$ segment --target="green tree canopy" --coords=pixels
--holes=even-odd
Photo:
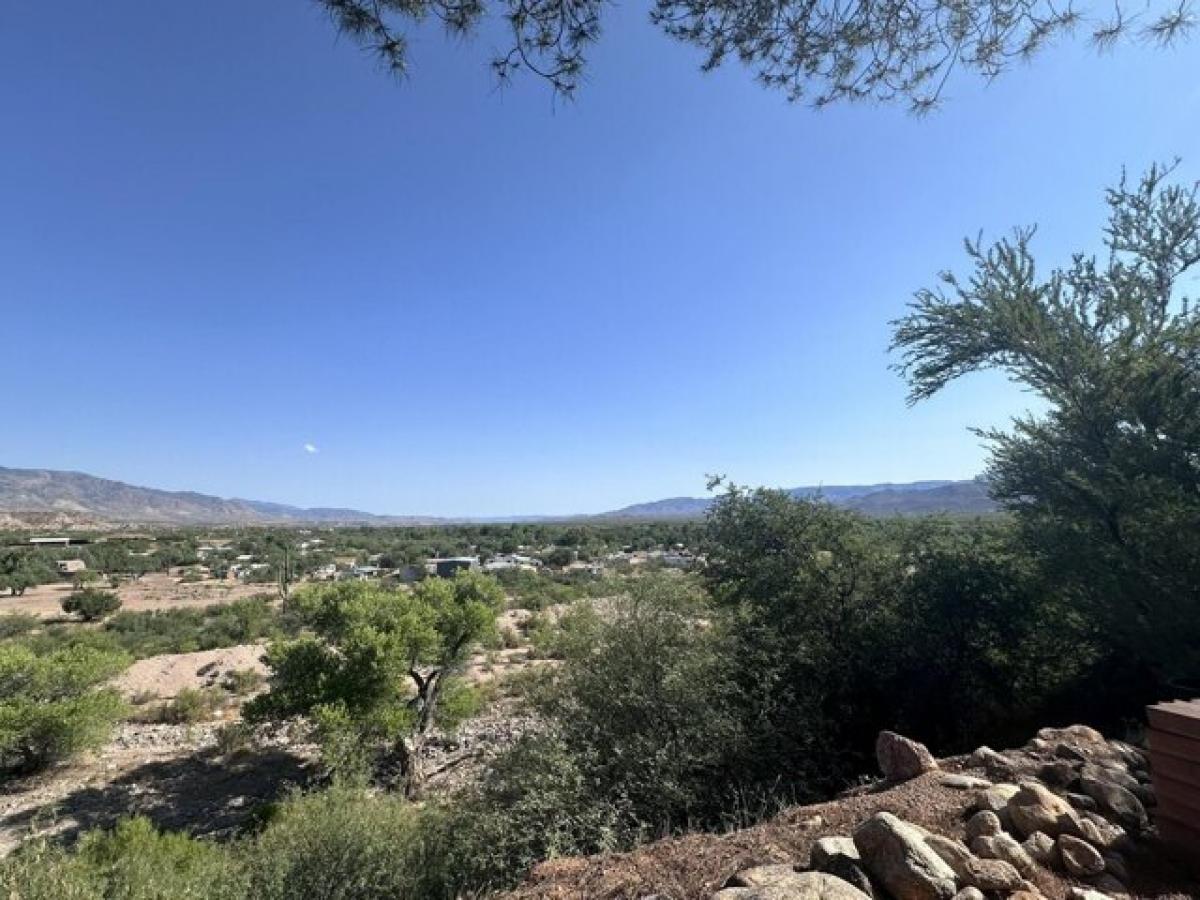
[[[429,579],[409,589],[388,589],[361,581],[300,590],[289,600],[289,611],[309,628],[312,634],[271,645],[266,657],[271,673],[271,691],[252,703],[248,714],[257,718],[312,714],[329,729],[355,732],[351,740],[374,737],[392,739],[410,790],[420,788],[422,752],[426,735],[450,710],[442,708],[473,645],[495,631],[495,617],[503,607],[504,593],[496,581],[479,573],[461,572],[453,579]]]
[[[974,269],[967,279],[945,273],[940,288],[919,292],[909,314],[897,322],[893,346],[903,354],[900,369],[910,382],[912,403],[928,398],[964,374],[990,368],[1002,370],[1042,398],[1048,411],[1016,419],[1011,431],[983,431],[994,449],[988,473],[994,495],[1020,518],[1032,549],[1085,608],[1101,632],[1166,678],[1200,677],[1200,485],[1200,311],[1183,293],[1184,278],[1200,263],[1200,210],[1195,189],[1172,183],[1170,168],[1154,167],[1134,186],[1124,180],[1107,194],[1110,216],[1104,235],[1106,258],[1077,253],[1069,267],[1038,274],[1029,228],[986,248],[977,240],[966,245]]]

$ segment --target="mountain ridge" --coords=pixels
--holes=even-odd
[[[594,515],[483,517],[454,518],[414,515],[381,515],[348,508],[326,507],[305,508],[282,503],[236,498],[223,498],[192,491],[173,491],[144,487],[69,470],[0,468],[0,513],[10,517],[22,514],[70,516],[115,523],[169,525],[278,525],[299,524],[403,526],[450,524],[454,522],[645,519],[682,519],[702,516],[712,502],[711,498],[677,497],[637,504]],[[896,484],[810,486],[788,489],[795,497],[819,497],[840,506],[880,516],[936,513],[983,514],[996,509],[981,478],[967,481],[933,480]]]

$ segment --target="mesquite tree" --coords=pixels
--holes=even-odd
[[[306,636],[273,644],[267,652],[271,691],[251,703],[248,714],[252,718],[276,718],[308,713],[327,726],[338,724],[354,729],[352,740],[368,745],[376,741],[395,750],[408,792],[419,793],[424,776],[424,748],[428,734],[445,718],[443,706],[474,645],[494,631],[496,614],[503,608],[504,592],[493,578],[464,571],[452,579],[429,579],[410,589],[388,589],[364,581],[301,590],[293,594],[287,609],[312,631]]]
[[[941,288],[919,292],[909,314],[897,322],[893,346],[904,354],[900,369],[910,382],[910,402],[925,400],[962,375],[987,368],[1003,370],[1046,402],[1046,413],[1018,418],[1010,431],[983,431],[993,450],[988,474],[994,495],[1019,518],[1031,547],[1105,640],[1148,665],[1160,678],[1193,680],[1200,676],[1200,311],[1184,294],[1200,260],[1200,209],[1195,188],[1173,183],[1171,167],[1154,167],[1134,185],[1123,180],[1106,194],[1111,214],[1104,232],[1105,258],[1077,253],[1068,267],[1040,275],[1034,260],[1031,228],[986,248],[979,241],[966,244],[974,269],[967,279],[945,273]]]

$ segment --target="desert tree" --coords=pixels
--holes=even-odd
[[[988,246],[976,239],[965,246],[973,269],[967,278],[945,273],[938,288],[919,291],[909,313],[895,324],[894,349],[903,354],[898,367],[909,382],[911,403],[927,399],[964,374],[999,368],[1042,400],[1046,412],[1018,417],[1010,430],[981,431],[993,449],[988,474],[994,495],[1018,517],[1031,548],[1079,602],[1100,636],[1144,662],[1162,680],[1200,676],[1200,372],[1200,312],[1184,293],[1200,259],[1200,209],[1195,188],[1176,183],[1172,167],[1155,166],[1134,183],[1124,179],[1106,193],[1110,213],[1103,237],[1108,252],[1102,257],[1077,252],[1068,266],[1043,273],[1035,263],[1032,228]]]
[[[430,731],[461,714],[459,676],[474,646],[494,632],[496,616],[503,606],[504,593],[495,579],[465,571],[452,579],[428,579],[410,589],[386,589],[376,584],[353,582],[296,591],[289,600],[289,613],[310,630],[299,639],[277,642],[269,648],[266,659],[270,672],[270,692],[253,701],[248,711],[250,718],[276,718],[302,714],[313,716],[335,756],[332,762],[354,760],[355,750],[379,742],[395,752],[408,793],[419,793],[424,777],[424,748]]]
[[[783,91],[790,100],[808,99],[819,106],[837,100],[903,100],[919,111],[933,107],[956,67],[993,79],[1019,60],[1028,59],[1059,36],[1085,31],[1096,45],[1108,47],[1127,37],[1166,45],[1186,33],[1195,22],[1187,0],[1153,3],[1135,13],[1118,5],[1101,13],[1088,13],[1067,0],[775,0],[655,0],[648,11],[651,22],[671,37],[701,49],[704,70],[715,69],[733,57],[749,68],[764,85]],[[604,0],[503,0],[491,7],[482,0],[318,0],[341,32],[349,35],[393,73],[406,74],[409,62],[404,26],[430,19],[439,20],[451,35],[470,35],[489,15],[502,18],[506,37],[491,65],[502,83],[523,70],[545,79],[559,96],[574,96],[584,74],[588,49],[600,38]]]

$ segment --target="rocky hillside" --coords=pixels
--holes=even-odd
[[[694,835],[657,842],[631,853],[546,862],[534,870],[526,884],[506,897],[510,900],[839,900],[1118,900],[1129,898],[1176,900],[1200,897],[1200,886],[1159,844],[1153,823],[1154,795],[1144,754],[1131,744],[1107,739],[1086,726],[1043,730],[1023,748],[1001,753],[983,746],[969,756],[935,760],[924,746],[889,732],[881,734],[876,749],[884,778],[825,804],[794,808],[755,828],[724,835]]]

